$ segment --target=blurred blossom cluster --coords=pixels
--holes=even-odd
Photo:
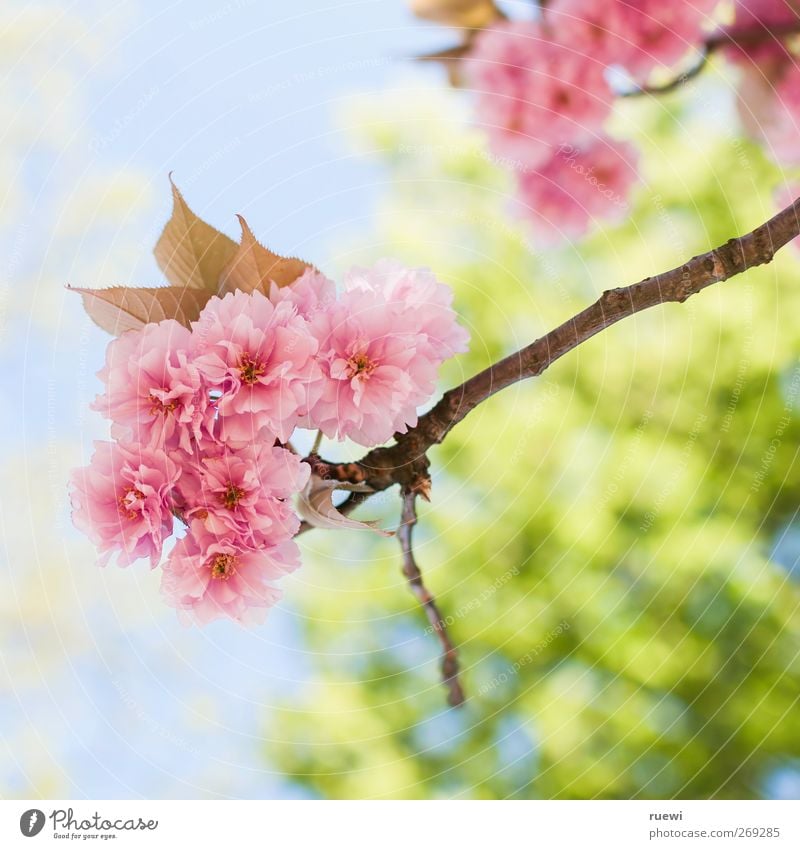
[[[800,23],[798,12],[784,0],[737,0],[732,23],[723,26],[718,22],[719,0],[641,0],[637,4],[616,0],[600,4],[586,0],[557,0],[547,5],[536,21],[503,20],[479,32],[464,66],[467,82],[476,93],[477,122],[488,133],[490,149],[516,172],[519,205],[523,215],[534,219],[541,236],[579,238],[597,220],[620,221],[629,213],[628,197],[638,182],[638,155],[633,145],[612,138],[606,129],[618,95],[639,90],[657,92],[662,80],[675,78],[687,61],[702,62],[710,39],[725,44],[722,54],[741,70],[740,110],[746,126],[780,164],[800,165],[800,74],[792,52],[790,30]]]

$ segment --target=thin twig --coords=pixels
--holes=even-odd
[[[700,59],[692,66],[673,79],[661,84],[644,85],[622,92],[618,95],[625,98],[646,95],[650,95],[657,96],[666,94],[678,89],[701,73],[708,63],[710,54],[707,48],[702,50]]]
[[[417,491],[413,489],[404,489],[402,496],[403,503],[401,524],[397,534],[401,545],[403,557],[403,572],[413,593],[423,607],[432,628],[439,638],[442,650],[442,662],[441,669],[443,682],[448,689],[448,702],[452,707],[464,704],[465,696],[459,680],[459,668],[457,651],[449,637],[445,621],[440,612],[433,596],[425,586],[413,553],[412,540],[412,530],[417,521],[416,504]]]

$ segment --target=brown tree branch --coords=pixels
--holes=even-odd
[[[728,279],[756,266],[770,262],[776,251],[800,234],[800,203],[799,199],[761,226],[710,251],[694,257],[682,265],[629,286],[605,291],[597,301],[553,330],[515,353],[492,365],[446,393],[432,409],[420,417],[417,425],[405,433],[396,434],[394,445],[375,448],[355,463],[342,464],[316,460],[325,464],[327,473],[335,479],[366,483],[378,492],[398,483],[408,490],[429,485],[427,450],[432,446],[442,442],[450,431],[481,403],[499,391],[521,380],[539,375],[558,359],[590,338],[626,317],[664,303],[682,302],[711,285]]]
[[[464,704],[465,696],[459,680],[459,669],[457,651],[449,637],[446,623],[440,612],[433,596],[425,586],[414,556],[412,542],[413,527],[417,523],[416,504],[417,490],[404,488],[402,498],[403,504],[401,522],[397,535],[401,545],[403,557],[403,572],[412,591],[423,608],[433,630],[439,639],[442,650],[442,662],[441,666],[442,680],[448,690],[448,702],[452,707]]]
[[[427,497],[430,487],[427,452],[430,447],[443,441],[451,430],[481,403],[499,391],[521,380],[539,375],[558,359],[592,337],[624,318],[668,301],[681,303],[705,288],[772,260],[776,251],[800,234],[800,198],[774,217],[749,233],[693,258],[683,265],[628,286],[605,291],[596,302],[534,342],[477,374],[462,384],[448,391],[430,411],[421,416],[416,427],[396,436],[394,445],[372,449],[357,463],[331,463],[313,455],[306,459],[317,473],[331,479],[369,484],[376,492],[400,483],[403,500],[402,521],[398,533],[403,553],[403,570],[440,641],[443,653],[442,673],[451,706],[461,704],[465,698],[458,679],[457,655],[435,601],[424,585],[412,548],[412,530],[417,520],[415,505],[417,494]],[[344,509],[362,502],[366,495],[357,502],[351,500]]]

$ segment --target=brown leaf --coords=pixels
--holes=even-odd
[[[268,294],[270,280],[281,286],[289,285],[311,266],[301,260],[281,257],[258,243],[243,218],[239,217],[242,228],[242,237],[240,245],[200,219],[191,210],[170,177],[173,195],[173,212],[159,239],[154,254],[167,279],[174,285],[157,288],[117,287],[98,290],[66,287],[82,295],[84,307],[91,318],[103,329],[115,335],[166,319],[174,319],[186,327],[196,320],[209,298],[239,289],[248,293],[258,289]]]
[[[174,286],[205,290],[212,295],[218,294],[220,276],[237,250],[236,242],[199,218],[188,206],[170,176],[173,198],[173,211],[154,249],[156,259],[167,280]]]
[[[81,294],[86,312],[98,326],[115,336],[131,329],[139,329],[148,323],[161,321],[165,319],[174,319],[188,328],[191,321],[196,320],[209,298],[209,293],[186,287],[173,286],[152,288],[116,287],[97,290],[73,287],[66,287],[71,291],[75,291]]]
[[[297,258],[286,258],[272,252],[257,241],[243,217],[239,214],[238,218],[242,230],[241,241],[234,255],[221,275],[220,295],[238,290],[248,293],[258,290],[265,294],[269,294],[270,282],[274,282],[279,287],[290,285],[308,269],[314,267]]]
[[[412,12],[418,17],[451,26],[472,29],[483,28],[505,17],[501,11],[492,0],[411,0],[410,4]]]

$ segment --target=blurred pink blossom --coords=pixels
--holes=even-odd
[[[506,22],[480,32],[466,65],[468,83],[477,93],[476,115],[478,123],[488,133],[490,146],[499,156],[510,158],[522,166],[537,166],[548,159],[554,148],[566,140],[580,142],[601,127],[611,112],[612,93],[604,75],[604,65],[593,56],[582,52],[580,44],[566,44],[553,40],[551,29],[534,22]]]
[[[519,196],[525,217],[535,217],[543,232],[550,233],[553,238],[577,238],[585,233],[594,220],[622,220],[629,211],[628,197],[637,180],[637,152],[631,144],[602,139],[591,145],[581,148],[566,144],[544,165],[536,171],[527,172],[520,177]]]
[[[614,34],[615,63],[625,68],[637,82],[644,83],[656,68],[672,68],[685,57],[701,47],[707,32],[711,30],[712,14],[719,4],[717,0],[650,0],[613,0],[609,4],[611,21],[609,25]]]

